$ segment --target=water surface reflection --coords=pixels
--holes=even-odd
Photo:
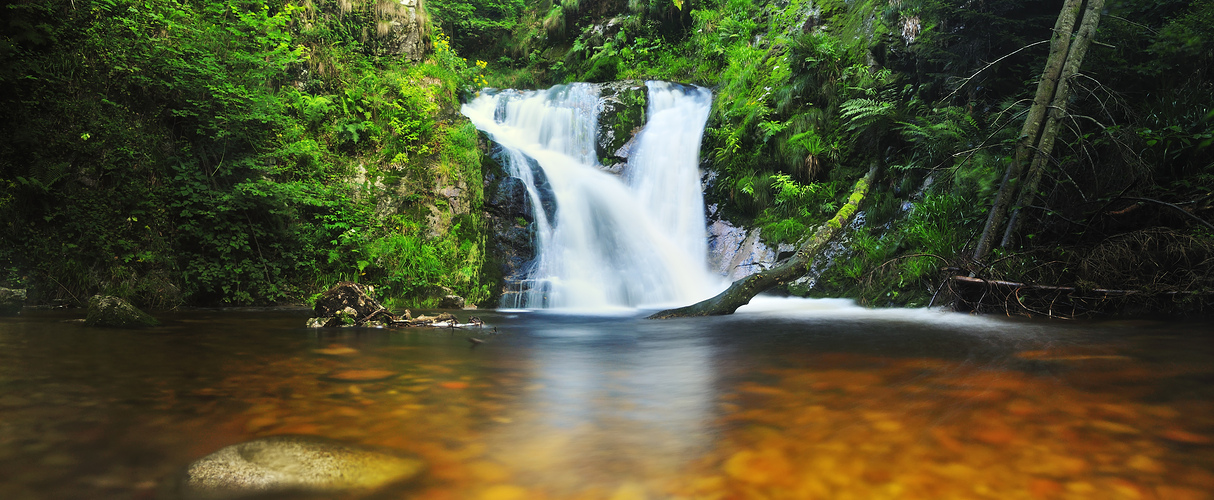
[[[731,317],[648,322],[638,313],[611,317],[479,312],[490,330],[308,330],[300,327],[306,312],[182,312],[164,316],[165,326],[146,330],[94,330],[70,321],[72,313],[36,313],[0,322],[0,499],[155,498],[180,467],[223,446],[273,434],[310,434],[402,450],[422,457],[429,465],[419,480],[383,493],[384,498],[507,500],[513,498],[913,498],[1084,498],[1201,499],[1214,490],[1214,355],[1209,323],[1116,322],[1050,323],[920,311],[864,310],[844,301],[757,302]],[[385,371],[392,376],[358,382],[342,381]],[[472,349],[467,336],[486,340]]]

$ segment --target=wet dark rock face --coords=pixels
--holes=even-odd
[[[530,211],[528,206],[524,182],[515,177],[505,177],[498,182],[496,188],[489,192],[487,203],[491,210],[504,215],[521,214],[526,218]]]
[[[525,274],[528,264],[535,256],[533,229],[534,215],[522,180],[509,176],[493,158],[497,146],[486,140],[481,143],[489,151],[486,155],[484,176],[486,199],[485,203],[486,217],[490,236],[487,253],[493,261],[490,271],[498,274],[499,279],[507,280]]]

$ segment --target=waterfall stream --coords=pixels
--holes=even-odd
[[[618,176],[601,170],[595,149],[598,114],[602,108],[597,84],[576,83],[539,91],[503,91],[481,95],[460,110],[504,149],[500,159],[510,175],[522,181],[532,209],[536,255],[516,293],[504,295],[502,307],[595,309],[643,307],[693,302],[709,296],[724,285],[707,270],[706,225],[698,166],[700,142],[711,104],[711,93],[704,88],[648,81],[648,121],[640,132],[624,173]]]

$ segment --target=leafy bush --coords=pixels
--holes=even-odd
[[[0,84],[12,90],[0,99],[13,118],[0,124],[0,180],[8,189],[0,198],[0,214],[8,223],[0,229],[0,267],[10,280],[38,286],[42,300],[76,300],[101,290],[128,296],[143,304],[250,304],[298,301],[335,279],[357,279],[364,273],[400,281],[390,275],[424,268],[431,285],[448,286],[474,300],[484,295],[478,268],[483,240],[477,220],[469,220],[467,228],[433,234],[418,230],[425,218],[406,209],[384,224],[378,203],[388,182],[420,202],[429,202],[435,182],[467,182],[474,212],[479,206],[479,155],[465,125],[446,122],[464,91],[483,84],[484,63],[471,66],[452,52],[441,32],[434,35],[434,56],[418,65],[378,56],[377,42],[364,34],[376,14],[363,2],[347,13],[338,6],[279,2],[178,3],[147,0],[78,0],[74,3],[28,2],[10,9],[15,23],[5,27]],[[438,265],[422,251],[418,263],[401,264],[383,256],[409,238],[439,257]],[[419,285],[392,289],[404,295]]]

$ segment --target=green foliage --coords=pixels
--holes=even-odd
[[[417,277],[404,286],[402,274],[421,269],[429,287],[445,286],[475,301],[487,295],[479,273],[484,235],[477,215],[445,227],[425,228],[424,205],[436,202],[435,185],[464,183],[469,214],[480,210],[479,155],[469,124],[449,122],[461,94],[483,85],[484,64],[470,65],[452,52],[440,32],[433,36],[434,55],[417,65],[382,56],[379,42],[365,34],[378,15],[367,3],[355,3],[353,10],[279,1],[187,3],[145,0],[43,1],[10,6],[14,22],[2,29],[0,85],[12,90],[0,98],[12,118],[0,124],[0,181],[6,188],[0,198],[0,267],[9,279],[38,287],[41,300],[75,300],[99,291],[127,296],[144,305],[270,303],[299,300],[336,279],[384,278],[398,301],[425,301]],[[409,245],[431,249],[413,253],[419,263],[403,263],[386,253]],[[411,201],[382,210],[375,204],[394,195]]]
[[[847,241],[848,252],[842,256],[819,278],[825,285],[814,293],[856,296],[866,303],[875,305],[920,306],[926,305],[939,281],[939,270],[963,251],[973,231],[980,229],[983,208],[972,203],[972,198],[951,192],[932,192],[912,205],[904,218],[886,229],[869,225],[850,235]]]
[[[961,152],[979,135],[980,127],[975,119],[959,107],[945,107],[921,111],[906,121],[900,121],[895,128],[903,140],[910,144],[911,148],[906,168],[936,168],[950,165],[955,153]],[[916,107],[913,101],[910,106]]]
[[[446,33],[453,34],[452,46],[456,52],[470,56],[479,56],[503,50],[502,43],[509,38],[510,33],[518,26],[524,7],[523,0],[426,0],[425,5],[437,25]]]
[[[770,244],[791,243],[796,243],[808,233],[808,227],[800,221],[794,218],[784,219],[762,226],[761,234],[764,240]]]
[[[854,131],[865,129],[890,118],[894,115],[894,103],[865,98],[856,98],[844,102],[840,105],[841,117],[847,130]]]
[[[147,302],[172,303],[173,291],[191,303],[265,303],[295,299],[334,279],[374,280],[399,303],[424,303],[442,286],[473,299],[485,295],[477,133],[454,119],[458,101],[486,86],[545,86],[570,80],[669,79],[712,87],[716,95],[703,146],[706,167],[715,173],[708,195],[731,217],[762,226],[769,241],[795,242],[845,203],[841,189],[874,159],[889,167],[866,208],[870,227],[851,237],[852,255],[825,277],[832,290],[864,295],[871,303],[920,301],[935,268],[960,254],[999,182],[1045,50],[1058,7],[1056,0],[973,2],[958,0],[651,0],[611,1],[430,0],[424,4],[434,21],[428,60],[414,64],[390,57],[375,33],[391,10],[373,2],[293,3],[282,0],[216,3],[140,0],[37,0],[6,6],[7,23],[0,27],[0,102],[9,116],[0,126],[0,281],[40,284],[49,299],[113,289]],[[1199,214],[1214,183],[1211,65],[1211,0],[1111,1],[1084,69],[1073,83],[1073,101],[1043,186],[1036,241],[1080,238],[1066,214],[1098,237],[1103,208],[1133,182],[1138,195],[1186,203]],[[436,193],[436,186],[458,186],[468,195],[456,202]],[[1164,217],[1144,217],[1133,224],[1178,224]]]

